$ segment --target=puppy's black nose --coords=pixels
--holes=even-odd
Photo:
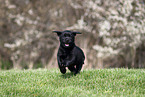
[[[64,40],[67,42],[69,42],[69,39],[67,38]]]

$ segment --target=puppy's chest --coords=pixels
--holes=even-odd
[[[63,59],[71,59],[73,55],[72,54],[71,52],[62,52],[60,57]]]

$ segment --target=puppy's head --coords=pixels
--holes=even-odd
[[[64,30],[66,31],[52,31],[56,33],[57,33],[58,37],[59,35],[60,45],[65,48],[70,48],[74,46],[75,44],[74,40],[75,42],[75,38],[76,34],[82,34],[79,32],[75,32],[68,30]]]

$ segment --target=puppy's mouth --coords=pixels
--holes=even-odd
[[[69,47],[69,44],[65,44],[66,47]]]

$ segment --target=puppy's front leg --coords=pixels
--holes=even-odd
[[[57,56],[58,64],[59,68],[61,72],[61,73],[65,74],[66,73],[66,69],[63,65],[62,67],[62,63],[61,60],[59,56]]]
[[[57,56],[58,65],[61,66],[60,56]]]
[[[63,55],[58,55],[57,58],[58,64],[60,67],[64,67],[64,60],[62,56]]]

